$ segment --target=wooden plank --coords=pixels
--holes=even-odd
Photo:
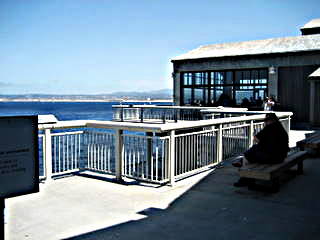
[[[306,134],[306,138],[302,140],[297,142],[298,144],[303,143],[307,143],[311,142],[318,141],[320,140],[320,133],[318,132],[313,132],[315,133]]]
[[[315,149],[320,148],[320,133],[315,133],[315,134],[305,139],[298,142],[297,143],[297,147],[302,148],[310,148]]]
[[[302,151],[293,154],[287,157],[284,162],[277,164],[250,164],[246,166],[239,169],[240,178],[241,177],[253,178],[257,179],[266,180],[271,180],[276,177],[280,174],[285,170],[289,169],[295,165],[296,165],[304,160],[307,156],[307,152],[306,151]]]

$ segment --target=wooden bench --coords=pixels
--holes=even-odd
[[[311,150],[315,152],[315,153],[319,153],[320,151],[320,132],[314,132],[316,133],[307,134],[305,139],[298,142],[297,143],[297,147],[301,150]]]
[[[259,164],[257,163],[249,164],[240,168],[239,171],[240,177],[250,178],[250,179],[270,181],[272,186],[268,189],[276,193],[279,189],[279,179],[283,174],[287,170],[296,165],[297,165],[297,174],[303,174],[303,160],[307,158],[308,155],[307,151],[300,151],[292,154],[287,157],[282,163],[276,164]]]

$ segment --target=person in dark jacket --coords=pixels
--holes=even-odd
[[[244,153],[244,158],[239,162],[234,162],[232,166],[240,167],[247,162],[251,163],[274,164],[283,162],[286,157],[289,150],[288,140],[288,135],[286,131],[283,127],[276,114],[272,113],[267,113],[264,120],[265,126],[254,138],[255,144],[249,149]],[[250,184],[250,180],[245,178],[240,178],[240,180],[233,185],[237,187],[244,186]]]

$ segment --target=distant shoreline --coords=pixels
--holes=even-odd
[[[47,98],[39,99],[14,99],[0,98],[0,102],[118,102],[122,103],[133,102],[148,102],[152,103],[157,102],[173,102],[173,100],[171,99],[153,99],[149,100],[135,99],[125,99],[127,100],[121,99],[66,99],[45,99]]]

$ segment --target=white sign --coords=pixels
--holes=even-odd
[[[4,198],[22,195],[39,191],[39,170],[38,147],[38,120],[37,116],[23,116],[19,117],[0,117],[0,198]]]

